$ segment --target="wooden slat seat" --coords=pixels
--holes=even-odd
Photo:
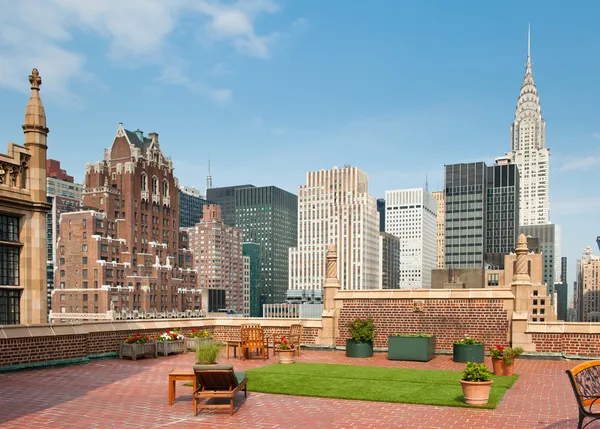
[[[193,369],[196,376],[197,389],[193,393],[194,416],[196,416],[199,409],[229,408],[231,416],[233,414],[234,396],[238,392],[243,390],[245,398],[247,394],[246,388],[248,379],[245,372],[234,372],[232,365],[194,365]],[[229,399],[229,404],[207,404],[209,400],[214,398],[221,399]],[[200,403],[203,399],[205,401]]]

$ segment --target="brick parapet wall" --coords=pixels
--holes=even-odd
[[[265,335],[270,339],[274,335],[284,335],[289,333],[289,326],[296,323],[303,324],[303,345],[318,343],[321,321],[304,319],[206,319],[159,320],[155,321],[126,321],[90,322],[55,325],[30,325],[0,326],[0,368],[24,366],[46,362],[84,360],[92,356],[118,352],[120,344],[130,335],[137,332],[154,337],[167,329],[176,330],[186,336],[195,328],[206,329],[217,340],[222,341],[239,337],[241,325],[247,323],[259,323],[265,330]]]
[[[435,334],[437,351],[452,350],[452,343],[466,335],[483,339],[486,347],[497,344],[507,344],[510,338],[510,325],[508,312],[502,299],[451,299],[351,299],[343,300],[338,323],[339,335],[336,341],[336,346],[345,346],[345,340],[351,338],[347,323],[356,318],[374,318],[376,333],[374,347],[387,348],[388,336],[393,334],[422,333]],[[415,301],[422,301],[422,308],[420,302],[415,305]]]
[[[531,335],[532,339],[536,346],[536,352],[547,353],[558,353],[569,356],[596,357],[600,356],[600,323],[555,322],[547,323],[529,323],[527,327],[527,334]]]

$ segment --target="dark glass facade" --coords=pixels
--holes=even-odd
[[[519,226],[519,232],[539,240],[539,249],[543,256],[543,282],[548,285],[548,295],[552,297],[554,296],[554,272],[555,250],[556,228],[555,224],[547,224],[543,225],[537,225]]]
[[[567,257],[562,257],[561,260],[561,277],[560,282],[564,284],[567,284]]]
[[[557,301],[556,305],[557,311],[557,319],[563,321],[567,321],[568,301],[568,287],[567,283],[558,283],[554,285],[557,296]]]
[[[201,220],[202,216],[203,207],[211,203],[205,199],[179,189],[178,193],[179,203],[179,220],[180,228],[185,228],[194,226]]]
[[[382,289],[400,289],[400,248],[401,250],[400,238],[385,232],[380,232],[380,238],[381,276],[381,283]]]
[[[385,200],[384,198],[380,198],[378,199],[377,200],[377,210],[379,214],[379,231],[381,232],[385,232],[385,219],[386,207]]]
[[[445,268],[479,268],[483,266],[484,246],[484,234],[486,170],[486,165],[482,162],[477,163],[445,165],[445,219],[446,223],[445,230]]]
[[[231,226],[236,226],[235,221],[236,199],[235,195],[237,189],[248,188],[253,188],[253,185],[235,185],[237,186],[224,187],[207,189],[206,199],[221,206],[221,212],[222,218],[225,224]]]
[[[244,241],[258,243],[260,250],[260,292],[258,297],[261,315],[263,304],[280,303],[285,302],[288,283],[289,248],[297,246],[297,235],[298,205],[297,196],[274,186],[239,188],[235,190],[235,226],[243,230],[244,234]]]
[[[519,221],[519,176],[517,166],[513,164],[487,166],[486,189],[486,209],[485,213],[486,227],[484,241],[484,263],[494,269],[504,269],[504,256],[515,250],[517,240]]]
[[[261,313],[260,296],[260,280],[261,276],[260,259],[260,245],[257,243],[244,242],[243,245],[243,255],[249,257],[250,263],[250,317],[260,317]]]

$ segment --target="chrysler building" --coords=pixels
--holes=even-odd
[[[530,50],[530,32],[528,38],[528,51],[525,75],[518,100],[514,121],[511,127],[511,150],[509,155],[513,162],[517,164],[520,175],[520,206],[519,221],[520,225],[531,225],[548,224],[549,218],[549,150],[546,146],[545,122],[542,116],[539,95],[533,79]]]

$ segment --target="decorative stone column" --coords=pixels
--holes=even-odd
[[[511,330],[512,334],[512,347],[521,347],[526,351],[535,351],[535,345],[532,341],[531,335],[526,333],[529,314],[529,300],[531,296],[532,284],[528,270],[528,252],[527,239],[525,234],[520,234],[518,238],[518,243],[515,250],[516,256],[516,268],[511,287],[514,296],[515,296]]]
[[[336,307],[335,300],[335,296],[340,287],[340,283],[337,277],[337,254],[335,245],[330,242],[326,256],[326,278],[323,285],[324,303],[324,309],[322,315],[322,330],[320,338],[321,345],[335,347],[336,338],[338,334],[337,329],[339,311]]]

